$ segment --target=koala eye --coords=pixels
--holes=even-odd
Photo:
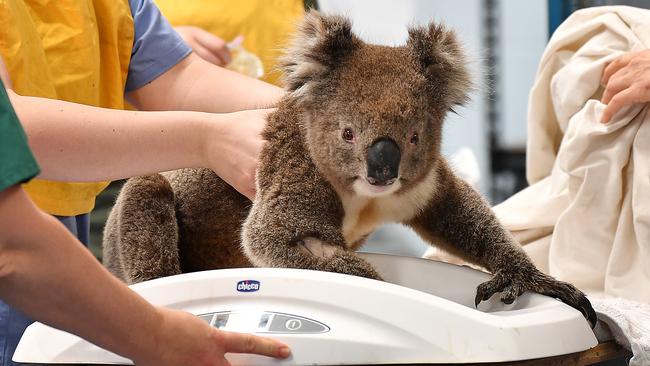
[[[413,144],[417,144],[419,140],[419,137],[417,133],[415,133],[411,136],[410,143]]]
[[[351,129],[349,128],[345,128],[342,133],[342,137],[345,141],[350,142],[352,142],[354,139],[354,135]]]

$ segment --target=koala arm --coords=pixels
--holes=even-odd
[[[596,320],[596,315],[591,305],[583,293],[570,284],[558,281],[538,270],[520,246],[506,229],[500,224],[486,201],[469,185],[455,176],[445,162],[441,161],[437,167],[436,192],[426,208],[409,223],[423,238],[468,261],[483,266],[495,276],[477,288],[475,303],[489,299],[494,293],[501,292],[501,300],[508,304],[525,291],[533,291],[556,298],[581,311],[593,326]]]
[[[436,191],[433,197],[425,209],[409,223],[420,235],[428,241],[470,262],[484,267],[493,274],[502,268],[519,266],[530,267],[532,263],[525,253],[506,230],[502,227],[492,212],[487,202],[469,185],[453,175],[447,165],[441,162],[437,170]]]
[[[337,196],[325,182],[314,184],[313,178],[305,178],[310,181],[309,185],[284,182],[277,182],[272,189],[260,191],[243,228],[242,239],[245,254],[254,265],[264,267],[281,267],[307,269],[334,272],[379,279],[379,275],[375,271],[372,266],[348,249],[341,232],[342,209]]]

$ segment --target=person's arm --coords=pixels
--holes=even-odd
[[[601,122],[605,123],[609,122],[616,112],[622,108],[633,104],[650,102],[650,49],[638,52],[625,54],[615,60],[606,67],[601,78],[601,83],[605,88],[601,102],[607,105],[602,114]]]
[[[139,365],[165,366],[192,365],[227,365],[224,352],[244,352],[276,357],[287,357],[289,353],[287,346],[274,340],[248,335],[220,331],[192,315],[183,312],[154,307],[110,274],[95,259],[57,220],[37,209],[20,187],[16,185],[0,193],[0,298],[33,318],[50,325],[76,334],[100,346],[129,358]]]
[[[74,182],[111,180],[187,167],[208,167],[243,194],[249,197],[254,196],[254,177],[258,154],[263,141],[260,136],[268,110],[254,110],[223,114],[216,114],[193,112],[147,112],[114,110],[43,98],[22,96],[8,90],[11,102],[29,138],[29,144],[42,169],[41,178]]]
[[[141,110],[187,110],[222,113],[248,109],[273,108],[284,94],[283,90],[271,84],[213,65],[195,54],[191,54],[149,83],[127,94],[127,99]]]
[[[129,0],[134,26],[134,39],[125,88],[127,99],[140,110],[187,110],[222,113],[250,109],[268,108],[274,106],[284,93],[281,89],[272,85],[214,65],[191,52],[191,49],[163,16],[153,0]]]
[[[251,199],[255,193],[254,178],[258,155],[263,141],[260,136],[268,110],[254,110],[223,114],[215,114],[192,112],[140,112],[105,109],[51,99],[17,95],[11,88],[11,81],[3,61],[0,56],[0,77],[6,87],[11,102],[29,137],[30,146],[42,169],[41,178],[54,180],[79,182],[111,180],[186,167],[209,167],[223,179]]]

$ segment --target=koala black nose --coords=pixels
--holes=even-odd
[[[395,182],[398,175],[401,156],[399,147],[392,139],[386,138],[381,138],[373,143],[370,147],[367,153],[367,179],[370,184],[375,185],[389,185]]]

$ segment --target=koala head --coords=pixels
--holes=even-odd
[[[425,27],[411,27],[406,45],[398,47],[390,47],[366,44],[352,33],[350,20],[339,16],[327,16],[311,11],[299,26],[298,32],[283,61],[285,84],[291,98],[300,107],[302,128],[307,146],[314,162],[332,184],[338,188],[366,196],[382,196],[406,190],[423,180],[439,158],[443,118],[455,106],[465,103],[470,89],[470,78],[463,53],[454,33],[439,24],[432,23]]]

